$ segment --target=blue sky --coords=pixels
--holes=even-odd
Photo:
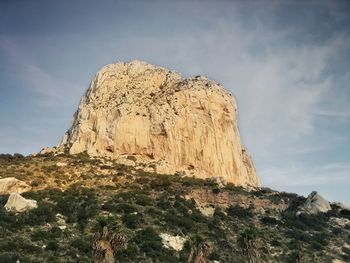
[[[104,65],[119,60],[126,61],[138,59],[179,71],[185,77],[193,75],[206,75],[220,82],[236,96],[239,108],[239,122],[242,139],[252,155],[263,185],[276,189],[303,194],[316,190],[331,201],[341,201],[350,204],[350,1],[223,1],[180,1],[153,0],[143,1],[97,1],[0,0],[0,152],[9,153],[19,152],[26,154],[39,151],[42,147],[56,145],[69,126],[79,101],[95,72]]]

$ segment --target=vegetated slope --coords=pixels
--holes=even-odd
[[[330,262],[335,258],[350,261],[350,227],[339,227],[333,219],[340,216],[335,205],[330,213],[315,216],[307,215],[295,216],[296,208],[306,199],[295,194],[282,193],[266,189],[251,191],[229,184],[221,188],[214,182],[176,175],[168,176],[149,173],[104,159],[92,159],[83,153],[75,156],[65,155],[56,156],[46,155],[30,157],[0,155],[0,178],[12,176],[24,181],[33,186],[32,190],[21,195],[38,201],[38,208],[19,214],[8,213],[3,207],[8,197],[0,195],[0,262],[14,262],[18,259],[22,262],[91,262],[93,236],[105,225],[113,232],[126,236],[128,241],[126,248],[119,251],[116,255],[117,262],[187,262],[190,254],[201,244],[209,244],[211,253],[205,262],[248,262],[249,258],[254,260],[259,258],[259,262],[296,262],[299,258],[307,262]],[[160,233],[187,238],[183,248],[180,252],[163,246]],[[348,213],[341,216],[350,218]]]

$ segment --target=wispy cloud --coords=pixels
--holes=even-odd
[[[333,162],[335,163],[328,163],[317,167],[309,168],[302,165],[277,167],[268,168],[261,171],[261,175],[263,176],[264,180],[267,185],[272,185],[276,187],[285,188],[288,186],[308,186],[315,187],[325,185],[334,185],[341,184],[350,185],[350,163]]]
[[[46,70],[27,59],[27,55],[21,48],[20,43],[27,40],[26,38],[14,38],[0,36],[0,49],[5,52],[10,61],[11,65],[16,68],[19,80],[28,91],[38,96],[37,103],[47,107],[57,107],[57,105],[64,105],[70,102],[67,98],[67,94],[73,94],[77,91],[80,91],[86,88],[71,82],[68,82],[63,79],[55,77],[54,74],[50,73]]]
[[[221,82],[235,94],[238,100],[240,122],[243,135],[249,147],[257,154],[263,155],[265,149],[282,138],[289,139],[298,138],[314,131],[314,121],[320,111],[320,104],[334,87],[334,79],[332,75],[325,73],[334,54],[345,41],[342,37],[335,37],[324,43],[296,44],[284,41],[294,34],[295,30],[279,32],[269,28],[250,30],[239,25],[220,20],[216,26],[205,32],[200,31],[190,35],[178,33],[169,37],[160,39],[149,37],[132,37],[130,43],[144,43],[143,47],[152,59],[158,61],[166,60],[165,54],[159,54],[159,50],[167,50],[172,56],[172,65],[177,69],[183,69],[187,75],[205,73]],[[133,45],[129,45],[129,50],[137,49]],[[285,43],[276,45],[275,43]]]

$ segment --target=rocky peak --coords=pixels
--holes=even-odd
[[[94,77],[86,93],[81,100],[78,110],[75,114],[73,124],[58,147],[67,150],[72,154],[86,151],[89,155],[108,157],[130,164],[140,165],[145,169],[149,169],[159,173],[173,174],[180,171],[189,176],[195,176],[201,178],[209,178],[213,176],[222,176],[226,181],[241,185],[259,186],[259,181],[256,175],[253,163],[248,153],[241,144],[237,123],[237,107],[235,99],[225,88],[216,82],[204,77],[199,76],[183,79],[179,73],[139,61],[133,61],[128,63],[120,62],[104,66]]]

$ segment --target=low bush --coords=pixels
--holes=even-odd
[[[0,262],[3,263],[13,263],[18,261],[22,263],[27,263],[31,262],[29,258],[22,255],[21,256],[19,252],[0,252]]]
[[[251,219],[249,218],[253,217],[253,213],[251,209],[249,208],[245,208],[238,205],[233,205],[235,206],[230,206],[227,210],[228,215],[235,218],[244,218]]]
[[[57,251],[59,248],[58,242],[54,240],[50,240],[47,244],[45,249],[51,251]]]
[[[261,218],[261,222],[266,225],[275,225],[279,223],[280,222],[276,219],[272,217],[264,216],[265,217]]]
[[[154,204],[154,199],[146,195],[142,194],[138,195],[136,195],[135,198],[135,203],[142,206],[150,206]]]
[[[167,188],[171,186],[172,182],[171,181],[168,177],[163,175],[164,176],[159,176],[159,178],[157,178],[151,181],[150,183],[150,187],[155,190],[167,190]]]
[[[148,227],[144,229],[137,232],[135,237],[131,241],[135,243],[140,250],[141,254],[144,253],[147,257],[152,258],[153,262],[164,262],[175,263],[179,262],[172,250],[165,249],[162,243],[162,240],[154,228]]]
[[[90,255],[92,251],[92,242],[91,238],[81,237],[75,239],[69,244],[73,247],[77,249],[82,253]]]
[[[8,195],[0,195],[0,206],[3,207],[6,203],[8,199]]]
[[[138,214],[132,213],[134,214],[127,214],[123,215],[122,220],[122,221],[125,225],[126,226],[131,229],[135,229],[139,227],[140,227],[143,222],[143,217],[142,215],[137,213]]]
[[[53,239],[58,238],[62,236],[62,232],[60,228],[56,227],[53,227],[52,229],[48,231],[40,230],[34,231],[31,235],[31,240],[34,241],[39,241]]]
[[[185,216],[180,216],[171,212],[167,212],[164,218],[164,219],[169,227],[173,227],[171,226],[180,228],[182,231],[186,233],[191,232],[191,230],[195,227],[192,218],[188,217],[187,215]]]

